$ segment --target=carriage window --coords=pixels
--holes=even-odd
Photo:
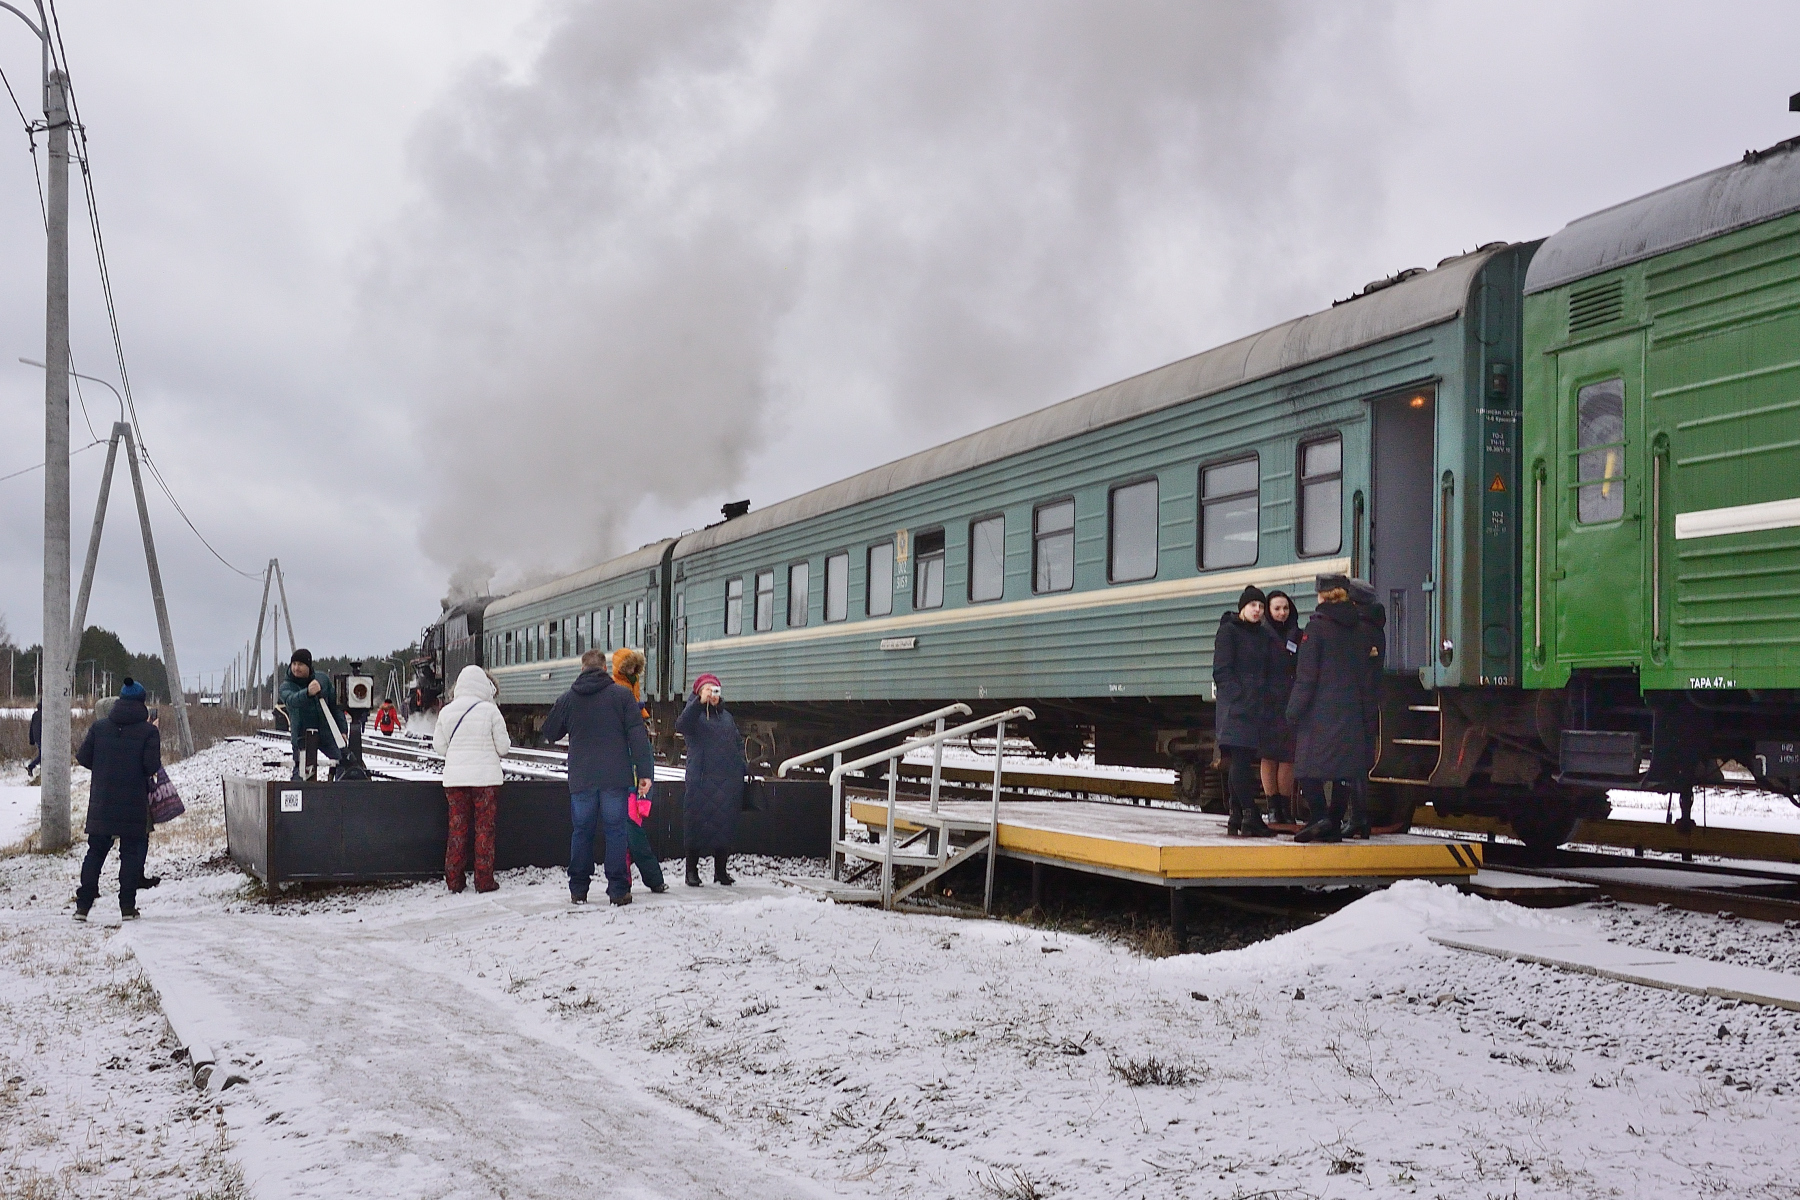
[[[1152,479],[1112,489],[1109,498],[1109,580],[1115,583],[1153,578],[1157,572],[1158,544],[1158,480]]]
[[[1200,568],[1207,569],[1252,565],[1258,557],[1259,462],[1255,456],[1201,469],[1200,547]]]
[[[940,608],[943,604],[945,556],[945,536],[942,529],[916,535],[914,539],[915,563],[913,607],[920,610]]]
[[[561,623],[552,620],[549,624],[550,648],[548,656],[552,660],[563,657],[562,653],[563,629]]]
[[[994,516],[972,522],[970,528],[970,560],[969,599],[976,602],[1002,599],[1004,587],[1005,551],[1005,524],[1003,516]]]
[[[827,622],[842,621],[847,618],[848,598],[848,573],[849,555],[844,553],[828,556],[825,562],[825,593],[824,618]]]
[[[1580,523],[1593,523],[1619,520],[1624,516],[1624,385],[1622,379],[1612,379],[1581,388],[1577,395],[1576,410],[1579,487],[1577,513]]]
[[[634,624],[635,638],[632,646],[642,649],[646,647],[645,627],[646,629],[644,600],[640,599],[634,603]]]
[[[1306,556],[1338,553],[1342,544],[1342,437],[1335,436],[1305,444],[1300,449],[1300,553]]]
[[[809,586],[809,563],[802,562],[790,565],[788,572],[788,611],[787,622],[790,627],[806,626],[808,618]]]
[[[725,618],[724,632],[728,635],[736,635],[742,633],[743,579],[739,577],[728,581],[726,589]]]
[[[1065,500],[1039,507],[1034,514],[1034,592],[1042,593],[1070,590],[1073,585],[1075,508],[1073,500]]]
[[[604,610],[595,610],[590,616],[590,626],[591,638],[588,649],[603,649],[604,625]]]
[[[502,635],[502,654],[501,661],[508,666],[513,664],[513,633],[508,631]]]
[[[774,571],[766,571],[755,574],[755,601],[754,630],[761,631],[772,629],[774,606]]]
[[[868,547],[865,610],[869,617],[890,615],[893,609],[894,546],[891,540]]]
[[[685,645],[686,637],[685,590],[676,591],[674,606],[674,628],[673,632],[675,644]]]

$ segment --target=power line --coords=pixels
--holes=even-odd
[[[45,464],[41,462],[32,466],[14,471],[6,475],[0,475],[0,483],[8,480],[22,476],[43,468]],[[106,444],[106,439],[97,439],[71,452],[70,458],[95,446]]]
[[[0,79],[24,126],[28,139],[28,152],[31,156],[40,206],[40,213],[47,231],[48,227],[48,214],[41,173],[36,155],[36,146],[35,135],[38,128],[25,113],[4,71],[0,69]]]
[[[247,579],[256,579],[257,575],[241,569],[224,557],[201,533],[175,496],[148,449],[135,403],[124,351],[92,175],[86,132],[67,65],[67,59],[54,0],[47,4],[54,40],[52,60],[64,76],[64,87],[69,107],[74,153],[80,167],[96,259],[123,395],[141,459],[162,492],[196,538],[226,568]]]

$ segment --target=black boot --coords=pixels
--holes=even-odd
[[[1276,836],[1275,832],[1268,827],[1254,801],[1248,801],[1243,805],[1240,823],[1240,836],[1252,838],[1272,838]]]
[[[727,856],[723,854],[718,854],[714,856],[715,869],[714,874],[714,882],[721,885],[730,886],[735,884],[735,879],[727,872]]]
[[[1306,826],[1295,835],[1295,842],[1307,843],[1311,842],[1334,843],[1342,841],[1342,832],[1339,822],[1333,818],[1328,816]]]
[[[686,886],[697,888],[703,886],[699,874],[699,855],[691,854],[686,857],[686,873],[685,880]]]
[[[1279,794],[1270,798],[1272,823],[1280,825],[1289,825],[1293,823],[1292,805],[1289,797]]]
[[[1361,786],[1356,786],[1351,789],[1348,805],[1348,816],[1342,832],[1347,839],[1368,840],[1371,836],[1372,831],[1367,812],[1366,794]]]

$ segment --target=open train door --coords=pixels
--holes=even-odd
[[[1438,763],[1441,736],[1437,698],[1421,684],[1420,670],[1430,665],[1433,640],[1432,615],[1436,451],[1437,389],[1427,384],[1371,402],[1371,503],[1369,509],[1369,579],[1387,613],[1387,653],[1376,764],[1370,773],[1371,816],[1377,825],[1407,826]]]

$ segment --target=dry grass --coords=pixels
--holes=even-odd
[[[235,711],[209,707],[190,706],[189,710],[190,724],[194,735],[196,752],[202,751],[230,737],[243,735],[267,726],[267,722],[245,717]],[[29,717],[0,716],[0,763],[28,761],[33,753],[29,743]],[[173,709],[160,708],[163,731],[163,752],[165,762],[174,762],[182,759],[173,729]],[[92,722],[92,717],[77,714],[73,721],[72,746],[78,748]]]

